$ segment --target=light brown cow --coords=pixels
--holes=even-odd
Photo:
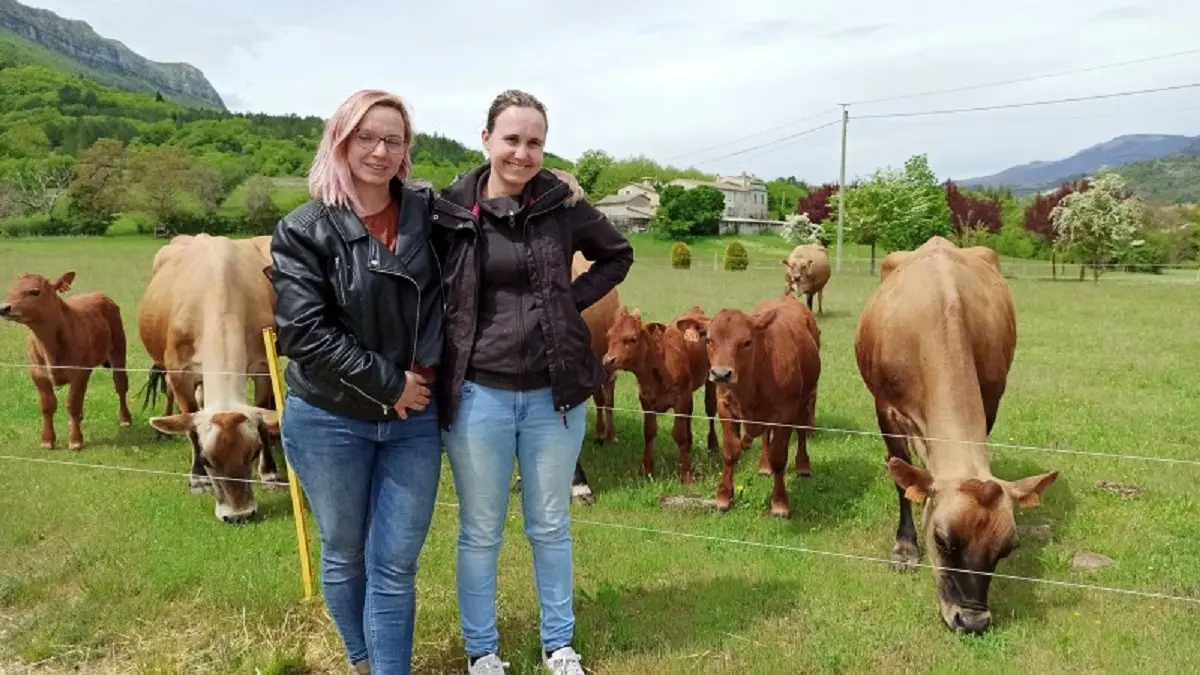
[[[898,488],[899,522],[892,558],[894,570],[912,570],[920,559],[910,502],[925,504],[922,522],[924,544],[934,566],[990,573],[1018,544],[1012,505],[1036,506],[1045,490],[1057,479],[1057,471],[1009,482],[991,475],[987,445],[1014,355],[1017,335],[1014,305],[994,252],[984,247],[959,248],[944,238],[934,237],[916,250],[889,254],[883,264],[881,282],[865,308],[856,331],[855,349],[859,372],[875,400],[878,424],[889,454],[888,469]],[[934,570],[941,616],[949,628],[978,634],[988,630],[991,620],[988,602],[990,575]],[[925,468],[911,464],[910,449],[915,450]]]
[[[139,327],[141,339],[156,366],[165,373],[168,388],[182,411],[178,414],[151,418],[150,424],[161,433],[187,435],[193,446],[192,491],[212,490],[216,495],[215,517],[227,522],[242,522],[258,512],[251,481],[255,460],[262,481],[282,482],[271,452],[270,436],[278,433],[278,417],[270,405],[271,387],[262,329],[274,325],[273,292],[263,270],[263,258],[254,243],[203,234],[171,241],[156,257],[155,269],[139,309]],[[255,405],[246,403],[247,373],[254,373]],[[203,401],[196,400],[197,386],[203,383]]]
[[[707,342],[701,331],[708,319],[697,305],[668,324],[655,322],[643,324],[639,309],[630,310],[623,306],[618,309],[615,320],[607,335],[608,349],[603,360],[606,369],[630,371],[636,377],[643,416],[644,449],[643,462],[643,475],[654,475],[654,444],[658,429],[659,414],[675,409],[673,436],[679,451],[679,480],[686,485],[693,481],[690,453],[692,442],[692,415],[695,390],[705,387],[705,411],[709,418],[708,448],[714,452],[718,447],[714,416],[716,409],[716,387],[708,378]]]
[[[607,350],[607,332],[613,321],[620,303],[618,291],[614,289],[580,314],[588,326],[593,352],[602,360]],[[595,443],[614,443],[616,439],[612,408],[615,404],[615,388],[616,372],[608,372],[605,383],[593,396],[593,401],[596,406],[596,420]],[[588,483],[581,461],[577,461],[572,483],[573,498],[590,504],[594,499],[594,495]],[[591,268],[592,263],[579,252],[575,252],[572,261],[572,276],[573,280]]]
[[[119,403],[118,422],[123,428],[132,425],[127,405],[128,375],[126,371],[127,343],[119,306],[109,297],[97,291],[83,293],[65,300],[58,294],[68,292],[76,274],[70,270],[54,281],[35,273],[20,274],[9,288],[5,302],[0,308],[0,318],[28,327],[27,354],[31,364],[30,375],[38,391],[43,420],[41,442],[43,448],[52,449],[57,442],[54,419],[58,404],[55,388],[70,384],[67,405],[69,417],[68,446],[70,450],[82,450],[84,442],[81,426],[85,396],[93,369],[100,366],[112,369],[114,384]]]
[[[785,278],[786,282],[785,294],[798,297],[802,294],[807,296],[807,307],[812,310],[814,294],[818,301],[818,313],[823,315],[823,290],[832,275],[827,249],[819,244],[803,244],[795,247],[788,257],[780,262],[786,267]]]
[[[796,457],[797,474],[803,476],[812,474],[807,449],[807,439],[815,420],[815,407],[820,374],[819,335],[811,310],[794,297],[783,295],[763,302],[749,315],[737,309],[724,308],[714,316],[707,327],[710,380],[718,385],[718,411],[724,431],[724,470],[717,494],[717,509],[725,511],[732,507],[733,473],[742,453],[757,436],[764,436],[764,450],[774,481],[771,502],[771,514],[782,517],[790,516],[790,506],[784,480],[790,435],[794,430],[798,438]],[[745,438],[741,437],[741,424],[734,420],[747,420]]]

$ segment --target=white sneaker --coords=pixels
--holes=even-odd
[[[507,662],[502,662],[496,654],[489,654],[476,660],[473,665],[469,664],[467,671],[468,675],[505,675],[505,670],[511,665]]]
[[[581,657],[572,647],[566,646],[555,651],[546,658],[545,664],[549,671],[555,675],[586,675],[581,664]]]

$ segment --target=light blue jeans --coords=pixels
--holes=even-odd
[[[321,580],[324,599],[352,664],[369,660],[373,675],[406,675],[410,674],[416,608],[415,583],[418,559],[432,521],[441,471],[441,446],[435,401],[422,412],[410,412],[407,420],[369,422],[333,414],[289,393],[282,418],[281,438],[288,463],[293,467],[309,501],[319,529],[321,544]]]
[[[459,531],[457,555],[457,597],[466,652],[472,658],[498,652],[499,639],[496,615],[496,588],[498,557],[505,525],[514,463],[521,475],[521,500],[525,532],[531,544],[536,586],[540,605],[540,634],[544,649],[551,652],[571,643],[574,631],[572,543],[569,530],[573,472],[585,434],[586,408],[580,404],[564,414],[555,410],[550,388],[521,392],[486,387],[467,380],[463,385],[461,402],[448,430],[443,436],[454,479],[459,505]]]

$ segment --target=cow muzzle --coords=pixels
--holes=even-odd
[[[12,306],[9,304],[0,305],[0,317],[8,318],[12,316]]]
[[[951,610],[946,622],[948,627],[952,630],[973,635],[981,635],[988,631],[991,625],[991,616],[989,610],[977,610],[958,607]]]
[[[714,383],[721,384],[731,384],[736,382],[736,374],[732,368],[715,366],[710,369],[709,376],[709,380]]]
[[[233,506],[219,502],[216,504],[215,511],[216,518],[224,523],[233,524],[243,523],[249,521],[257,515],[257,504],[252,501],[250,503],[240,506]]]
[[[602,364],[604,368],[611,371],[616,367],[617,363],[616,357],[609,354],[606,354],[602,359]]]

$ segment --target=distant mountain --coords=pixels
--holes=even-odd
[[[1064,159],[1053,161],[1037,161],[1009,168],[993,175],[954,181],[960,185],[971,187],[1009,186],[1016,194],[1033,192],[1087,175],[1092,175],[1105,166],[1112,169],[1134,163],[1155,160],[1187,152],[1200,154],[1200,138],[1180,135],[1145,134],[1124,135],[1090,147]]]
[[[15,65],[40,65],[81,75],[111,86],[129,91],[152,94],[159,93],[165,98],[189,107],[208,108],[226,111],[226,106],[213,86],[199,69],[187,63],[163,63],[152,61],[134,52],[120,42],[100,36],[86,22],[64,18],[50,11],[26,6],[12,0],[0,0],[0,67]]]

